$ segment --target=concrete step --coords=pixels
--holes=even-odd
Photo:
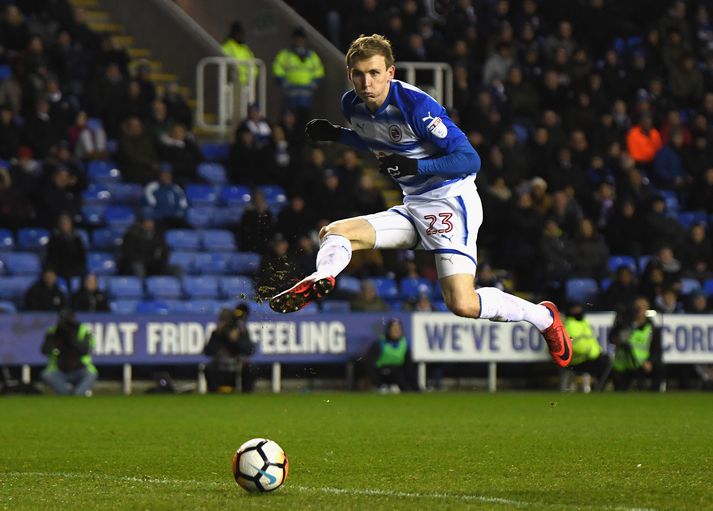
[[[72,6],[76,7],[89,8],[94,8],[98,6],[98,0],[70,0],[69,2]]]
[[[162,72],[162,62],[157,60],[141,58],[142,59],[135,59],[131,60],[129,64],[129,68],[132,73],[135,72],[138,67],[142,65],[148,65],[151,72]]]
[[[87,10],[85,13],[86,19],[88,23],[111,23],[111,15],[108,11],[100,10]]]
[[[156,83],[157,82],[173,82],[178,80],[177,76],[171,73],[151,72],[149,75],[149,79]]]
[[[107,33],[119,35],[123,34],[125,30],[123,25],[118,23],[104,22],[88,22],[88,25],[93,31],[101,33]]]
[[[113,35],[112,38],[115,43],[124,48],[129,48],[135,44],[135,39],[133,36],[123,35]]]
[[[145,58],[149,58],[151,55],[151,50],[146,48],[127,48],[127,52],[132,59]]]

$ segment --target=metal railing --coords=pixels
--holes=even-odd
[[[442,105],[447,108],[452,108],[453,104],[453,74],[451,66],[449,64],[437,62],[402,62],[400,61],[396,63],[397,73],[405,73],[404,81],[420,88],[427,92]],[[432,82],[428,83],[417,80],[417,71],[431,71],[433,78]]]
[[[230,57],[207,57],[200,60],[196,67],[196,123],[199,128],[208,131],[216,132],[224,135],[236,127],[247,115],[249,105],[257,102],[263,117],[266,111],[266,67],[263,61],[259,59],[238,60]],[[207,112],[207,104],[215,104],[215,112]],[[213,82],[210,75],[213,67],[216,67],[217,74]],[[206,101],[206,94],[214,94],[214,101]],[[243,84],[241,73],[247,73]]]

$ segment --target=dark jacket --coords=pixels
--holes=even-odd
[[[48,266],[54,269],[58,275],[67,279],[74,276],[82,276],[86,271],[86,250],[82,240],[77,234],[73,232],[66,236],[56,230],[50,238],[48,243],[46,261]]]
[[[84,288],[80,288],[71,296],[71,308],[77,311],[102,312],[108,312],[110,309],[107,295],[103,291],[98,291],[91,292]]]
[[[66,303],[66,299],[64,295],[56,284],[52,287],[47,287],[41,279],[40,279],[27,290],[24,300],[24,309],[31,311],[57,311],[63,308]]]

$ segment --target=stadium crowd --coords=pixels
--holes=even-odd
[[[477,182],[484,203],[485,221],[479,234],[479,281],[549,298],[587,301],[589,307],[610,309],[642,293],[662,312],[710,312],[713,289],[713,250],[706,225],[713,224],[713,32],[709,1],[652,1],[644,13],[633,2],[504,0],[435,2],[364,0],[358,3],[289,2],[342,50],[359,33],[384,33],[393,42],[397,61],[446,61],[454,68],[454,116],[484,161]],[[187,248],[185,230],[220,226],[233,236],[220,250],[259,253],[260,263],[249,270],[224,264],[222,273],[254,273],[259,295],[268,296],[294,278],[312,272],[318,227],[340,218],[383,210],[386,204],[367,159],[346,148],[335,153],[307,142],[296,113],[286,109],[278,119],[264,119],[255,107],[238,127],[229,155],[213,156],[191,134],[193,114],[177,83],[158,89],[145,65],[130,66],[129,55],[109,35],[92,32],[80,8],[71,8],[66,0],[0,2],[0,227],[10,249],[20,244],[21,232],[54,230],[47,245],[27,246],[44,252],[36,283],[27,291],[22,307],[31,310],[57,310],[69,301],[98,311],[107,307],[104,283],[88,277],[82,287],[75,283],[89,272],[146,277],[165,275],[178,278],[197,271],[182,264],[173,252]],[[442,309],[430,256],[405,251],[392,254],[357,253],[347,273],[362,279],[340,289],[351,310]],[[225,183],[218,185],[205,159],[226,166]],[[202,218],[200,213],[220,202],[221,218]],[[97,265],[89,251],[112,254]],[[107,210],[104,194],[107,190],[118,206]],[[214,248],[202,237],[206,253]],[[404,292],[406,281],[416,285]]]

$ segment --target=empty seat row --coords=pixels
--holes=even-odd
[[[251,275],[256,273],[260,266],[261,258],[259,254],[251,252],[206,252],[184,251],[173,251],[169,258],[169,264],[177,266],[182,269],[184,274],[197,274],[218,275],[231,273],[242,275]]]

